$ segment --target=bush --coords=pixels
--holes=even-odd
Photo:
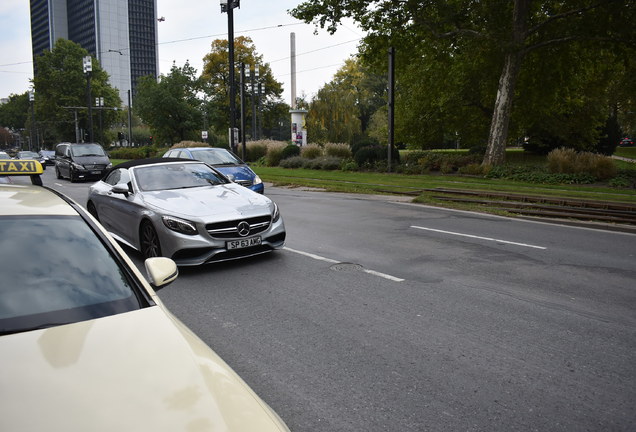
[[[367,146],[365,147],[361,147],[354,155],[354,159],[358,166],[362,166],[366,164],[372,164],[386,156],[383,148],[379,146]]]
[[[300,156],[294,156],[281,160],[279,164],[279,165],[284,168],[295,169],[299,168],[303,168],[309,159],[304,158]]]
[[[309,144],[309,145],[302,147],[300,153],[303,158],[310,159],[314,159],[319,157],[323,155],[323,150],[321,146],[317,144]]]
[[[267,147],[267,152],[265,156],[265,164],[268,166],[278,166],[283,158],[283,151],[287,146],[287,144],[283,142],[270,142]]]
[[[355,142],[350,146],[351,153],[354,155],[361,149],[367,147],[371,147],[380,146],[380,144],[377,140],[370,138],[368,138],[363,140]]]
[[[463,166],[458,169],[458,173],[464,175],[473,175],[480,176],[484,175],[486,170],[485,169],[481,164],[476,163],[473,163]]]
[[[482,156],[477,153],[458,153],[454,152],[450,153],[425,151],[411,151],[406,154],[404,159],[407,170],[415,173],[433,171],[440,171],[444,173],[451,173],[457,171],[466,166],[480,163]]]
[[[553,173],[543,168],[531,166],[519,166],[504,165],[491,167],[485,178],[499,178],[525,182],[531,183],[548,184],[590,184],[596,181],[595,177],[586,173]]]
[[[254,162],[259,160],[264,157],[267,153],[268,148],[267,143],[260,141],[251,141],[246,143],[246,149],[245,162]]]
[[[300,147],[296,145],[292,144],[290,144],[283,148],[281,156],[281,159],[287,159],[287,158],[300,155]]]
[[[344,159],[348,159],[352,157],[352,150],[348,144],[340,143],[326,143],[324,149],[325,156],[330,156],[339,158]]]
[[[614,178],[609,181],[609,186],[617,188],[629,188],[636,189],[636,170],[620,170]]]
[[[357,171],[359,168],[357,164],[354,160],[350,159],[346,160],[341,161],[341,167],[339,168],[343,171]]]
[[[206,143],[202,142],[190,141],[182,141],[178,143],[173,145],[170,149],[179,148],[201,147],[211,147]]]
[[[372,166],[376,164],[376,162],[383,161],[387,161],[387,148],[383,146],[369,146],[360,148],[354,155],[354,159],[359,166]],[[400,159],[399,151],[394,148],[392,152],[392,162],[397,165],[399,163]]]
[[[114,149],[109,151],[109,157],[112,159],[124,159],[128,160],[133,159],[141,159],[153,157],[161,157],[166,150],[165,148],[158,148],[151,146],[144,146],[140,147],[122,147]]]
[[[335,157],[327,156],[323,156],[315,159],[308,160],[304,167],[306,168],[318,170],[337,170],[341,169],[342,159]]]
[[[550,152],[547,157],[548,167],[549,171],[553,173],[576,174],[585,174],[590,175],[599,180],[605,180],[614,177],[617,173],[617,169],[613,161],[609,157],[594,153],[588,152],[578,152],[570,148],[559,148]]]

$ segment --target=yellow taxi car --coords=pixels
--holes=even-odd
[[[0,160],[0,175],[30,175],[36,185],[0,184],[0,396],[0,430],[5,431],[258,431],[289,431],[283,422],[222,359],[164,307],[154,290],[173,282],[178,274],[176,264],[168,258],[151,258],[145,261],[149,283],[119,246],[89,214],[69,198],[38,184],[42,168],[38,161]]]

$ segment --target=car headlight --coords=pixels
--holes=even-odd
[[[84,166],[76,163],[73,163],[71,164],[73,168],[81,170],[84,170],[85,168]]]
[[[280,218],[280,212],[279,208],[276,203],[273,203],[274,207],[272,215],[272,222],[277,222]]]
[[[193,235],[197,234],[197,230],[195,225],[188,221],[181,219],[173,217],[167,216],[163,216],[162,220],[165,226],[171,230],[184,234],[189,235]]]
[[[111,164],[113,163],[109,163],[106,167],[106,169],[111,169],[113,165]]]
[[[256,175],[253,181],[253,184],[260,184],[262,183],[262,179],[257,175]]]

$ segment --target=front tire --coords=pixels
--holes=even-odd
[[[74,183],[78,181],[75,175],[74,176],[74,172],[73,168],[69,168],[69,179],[71,183]]]
[[[143,221],[141,225],[140,230],[140,246],[142,255],[145,259],[154,257],[158,257],[162,256],[159,238],[156,231],[151,223],[147,221]]]
[[[91,202],[90,201],[87,205],[87,209],[90,214],[97,220],[99,221],[99,219],[97,211],[95,205]]]

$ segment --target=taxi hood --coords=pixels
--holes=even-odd
[[[119,431],[289,431],[272,410],[212,351],[175,318],[169,315],[158,305],[141,310],[94,320],[0,337],[1,366],[0,387],[5,397],[0,405],[0,430]]]

